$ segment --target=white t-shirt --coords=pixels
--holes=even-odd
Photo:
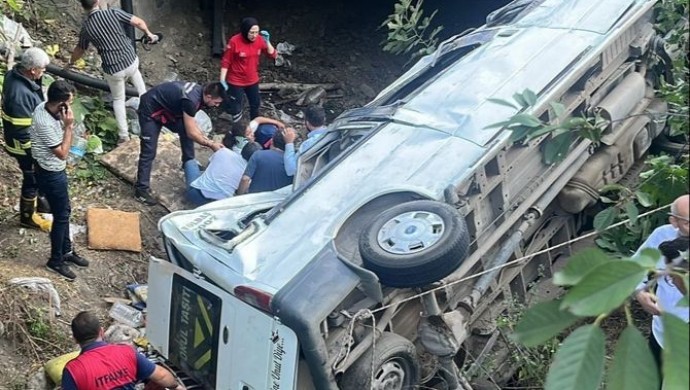
[[[215,152],[210,158],[209,163],[206,169],[198,179],[191,183],[192,187],[199,189],[206,198],[215,200],[228,198],[233,196],[238,187],[241,178],[246,167],[246,161],[238,153],[227,148],[222,148]]]

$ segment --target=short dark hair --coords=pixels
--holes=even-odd
[[[224,138],[222,139],[222,143],[226,148],[231,149],[237,144],[237,139],[236,141],[235,135],[229,132],[225,134]]]
[[[70,99],[71,95],[75,94],[76,90],[74,86],[69,82],[65,80],[56,80],[49,86],[47,96],[48,94],[48,103],[60,103],[68,101]]]
[[[203,94],[205,95],[209,95],[213,98],[221,98],[226,99],[226,93],[224,88],[220,82],[211,82],[204,85]]]
[[[306,121],[311,125],[317,127],[323,126],[325,123],[325,111],[322,106],[314,105],[310,105],[303,111]]]
[[[93,8],[97,2],[99,0],[81,0],[81,4],[84,9],[89,10]]]
[[[272,146],[277,148],[281,150],[285,150],[285,142],[282,131],[276,131],[272,138]]]
[[[249,142],[242,148],[241,153],[242,157],[247,161],[249,161],[249,160],[254,153],[259,150],[262,150],[262,146],[256,142]]]
[[[99,318],[92,312],[88,311],[82,311],[75,316],[71,323],[72,335],[79,344],[84,344],[88,342],[96,340],[99,336],[101,327]]]
[[[231,133],[236,136],[245,137],[246,130],[248,126],[248,124],[245,120],[241,120],[237,122],[233,122],[232,126],[231,127]]]

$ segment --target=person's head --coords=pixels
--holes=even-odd
[[[303,111],[305,120],[306,127],[310,131],[317,128],[324,126],[326,117],[325,116],[325,110],[321,106],[315,105],[310,105]]]
[[[225,97],[225,90],[220,82],[212,82],[205,85],[203,91],[203,104],[208,107],[218,107],[223,101]]]
[[[88,311],[82,311],[75,316],[71,323],[71,328],[74,339],[81,345],[102,339],[103,333],[103,328],[101,327],[99,318],[92,312]]]
[[[262,149],[261,145],[255,142],[249,142],[242,148],[241,153],[241,155],[247,162],[255,152]]]
[[[282,131],[276,131],[272,138],[272,142],[271,147],[276,149],[285,150],[285,142]]]
[[[89,10],[91,10],[99,5],[99,0],[81,0],[81,4],[84,9],[88,11]]]
[[[31,79],[36,80],[40,79],[43,75],[47,66],[50,62],[50,58],[46,52],[39,48],[28,48],[22,55],[18,64],[19,68],[24,75]]]
[[[240,30],[243,37],[248,41],[252,42],[256,40],[259,34],[260,30],[257,19],[252,17],[247,17],[242,20]]]
[[[52,105],[61,104],[71,104],[75,94],[76,90],[74,86],[69,82],[65,80],[57,80],[50,85],[48,89],[48,99],[47,103]]]
[[[251,141],[254,141],[254,133],[248,123],[244,120],[240,120],[232,123],[231,132],[234,136],[239,137],[244,137]]]
[[[237,144],[237,140],[235,136],[231,133],[226,133],[222,141],[222,143],[226,148],[231,149]]]
[[[263,149],[270,149],[274,135],[278,132],[278,126],[271,124],[260,124],[254,133],[254,140],[261,145]]]
[[[672,203],[670,211],[669,222],[678,230],[680,235],[685,237],[690,236],[690,195],[684,195],[679,197]]]

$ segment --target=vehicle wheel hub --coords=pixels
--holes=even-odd
[[[395,254],[411,254],[427,249],[437,243],[441,238],[445,230],[445,223],[439,215],[431,212],[415,211],[404,213],[396,216],[385,223],[378,232],[377,239],[378,243],[385,251]]]
[[[377,390],[402,390],[405,382],[405,370],[397,361],[388,361],[381,366],[372,385],[372,389]]]

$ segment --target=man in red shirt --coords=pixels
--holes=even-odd
[[[158,365],[154,364],[130,345],[108,344],[103,341],[103,330],[98,319],[92,312],[82,311],[72,321],[71,325],[73,336],[82,349],[79,356],[68,362],[63,371],[61,386],[63,390],[94,390],[133,389],[137,382],[148,379],[160,386],[171,389],[180,390],[186,390],[185,386],[180,384],[170,372]]]
[[[235,122],[239,121],[242,117],[243,95],[247,96],[250,108],[250,119],[256,118],[259,114],[260,99],[258,70],[261,53],[265,53],[269,57],[273,59],[277,58],[277,52],[270,42],[270,34],[266,31],[261,31],[256,18],[248,17],[242,20],[240,33],[236,34],[229,39],[221,61],[220,81],[228,92],[228,99],[225,103],[225,110],[232,115]]]

